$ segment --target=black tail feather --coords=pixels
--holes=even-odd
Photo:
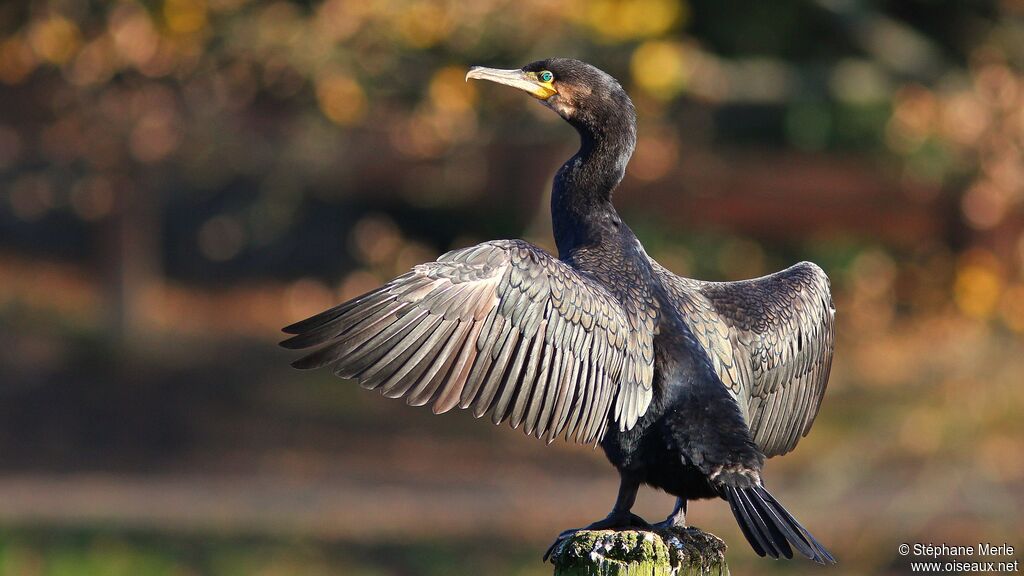
[[[767,511],[762,500],[750,492],[742,491],[738,494],[743,500],[752,518],[757,524],[757,528],[774,548],[773,558],[781,556],[790,560],[793,556],[793,552],[786,537],[776,523],[776,519]]]
[[[793,544],[799,552],[805,556],[814,558],[813,548],[807,538],[803,535],[802,531],[793,524],[788,517],[780,513],[775,506],[771,505],[762,495],[757,494],[753,496],[747,495],[753,504],[758,507],[764,517],[768,518],[771,526],[780,531],[779,536],[788,542]]]
[[[754,550],[760,556],[793,558],[793,546],[803,555],[820,564],[834,564],[836,560],[770,493],[761,486],[737,487],[725,486],[724,494],[743,533]]]
[[[738,489],[731,487],[726,487],[726,496],[737,522],[746,538],[754,550],[759,556],[763,557],[768,554],[769,546],[761,534],[755,530],[755,525],[750,520],[749,513],[746,509],[745,505],[739,497]]]
[[[828,550],[805,528],[762,486],[758,486],[754,488],[760,493],[763,498],[773,506],[790,525],[792,529],[806,537],[810,545],[815,554],[808,554],[804,552],[808,557],[822,564],[835,564],[836,560]]]

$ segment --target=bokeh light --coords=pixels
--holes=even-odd
[[[84,565],[98,574],[550,574],[535,558],[551,535],[602,510],[615,478],[592,449],[538,445],[455,414],[439,418],[362,393],[325,373],[294,373],[274,346],[280,327],[352,298],[448,250],[495,238],[522,237],[552,250],[548,196],[553,172],[576,148],[576,135],[552,112],[511,89],[464,81],[468,65],[515,67],[550,55],[592,61],[616,77],[632,97],[639,116],[638,145],[614,202],[651,255],[679,275],[737,281],[810,259],[828,272],[837,310],[837,350],[829,392],[814,430],[791,455],[769,462],[772,480],[805,523],[837,549],[836,574],[898,573],[892,542],[1005,540],[1020,530],[1024,423],[1024,133],[1024,20],[1019,2],[939,3],[919,11],[891,3],[811,2],[734,5],[702,0],[483,0],[466,4],[444,0],[121,0],[103,3],[36,0],[0,6],[0,379],[3,383],[0,575],[76,573]],[[734,574],[768,570],[740,544],[727,508],[694,504],[695,522],[728,538]],[[642,514],[663,515],[660,501]]]

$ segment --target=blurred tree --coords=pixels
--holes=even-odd
[[[1014,2],[939,3],[783,2],[769,4],[668,0],[565,2],[487,0],[470,4],[422,0],[296,2],[243,0],[180,0],[91,2],[33,0],[0,6],[0,182],[7,202],[0,203],[0,243],[81,257],[89,252],[111,270],[112,317],[124,326],[146,298],[158,298],[157,273],[200,281],[252,275],[300,276],[319,269],[344,283],[351,274],[386,276],[402,265],[460,241],[455,229],[470,235],[513,234],[538,198],[530,193],[546,188],[547,151],[536,146],[538,128],[501,94],[485,102],[461,78],[467,63],[519,63],[558,53],[595,61],[627,83],[645,123],[630,182],[641,190],[680,190],[690,199],[708,197],[710,222],[740,236],[769,239],[702,175],[736,163],[786,164],[791,178],[768,185],[770,205],[789,205],[789,191],[801,181],[841,182],[874,166],[890,166],[871,184],[878,196],[860,200],[867,213],[836,203],[865,240],[898,241],[894,226],[957,249],[976,248],[996,259],[997,300],[1022,290],[1022,76],[1021,8]],[[420,241],[383,259],[333,256],[365,214],[384,211],[397,223],[401,242]],[[773,229],[812,238],[837,226],[828,216],[787,227],[785,212],[772,215]],[[483,223],[476,211],[486,199],[514,202],[515,210]],[[811,214],[826,214],[833,191],[822,188],[817,200],[800,196]],[[924,214],[924,229],[899,219],[874,227],[869,220],[890,221],[886,213]],[[837,156],[874,159],[843,165],[829,158]],[[758,188],[756,178],[736,192],[748,197]],[[697,263],[702,272],[721,275],[724,268]],[[973,258],[957,270],[972,270],[986,259]],[[1009,325],[1024,324],[1016,311]]]

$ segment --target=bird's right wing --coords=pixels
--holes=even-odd
[[[417,406],[432,402],[434,413],[471,406],[477,418],[490,411],[495,425],[508,418],[513,428],[525,423],[525,432],[551,441],[564,431],[567,437],[586,444],[602,438],[610,410],[621,427],[631,428],[648,407],[652,394],[653,366],[653,337],[649,332],[633,331],[621,303],[598,282],[536,247],[519,239],[489,242],[449,252],[434,262],[420,265],[378,289],[284,329],[295,336],[281,343],[288,348],[321,347],[293,364],[300,369],[331,365],[340,377],[358,379],[363,386]]]

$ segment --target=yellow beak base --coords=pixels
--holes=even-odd
[[[524,91],[541,100],[545,100],[558,92],[550,82],[546,83],[539,80],[534,73],[526,72],[517,69],[507,70],[496,69],[474,66],[469,71],[466,76],[466,81],[472,79],[485,80],[513,87]]]

